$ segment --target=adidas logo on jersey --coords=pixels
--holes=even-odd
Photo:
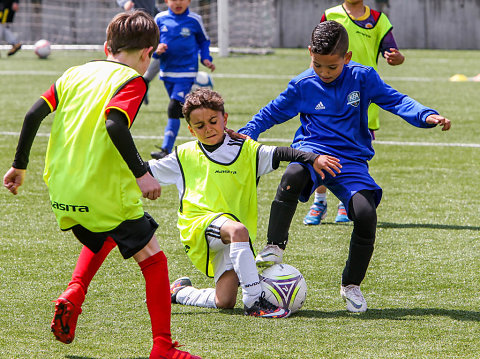
[[[321,100],[317,105],[316,104],[315,110],[321,110],[325,109],[325,107],[322,102]]]

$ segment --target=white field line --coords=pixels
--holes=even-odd
[[[211,75],[214,78],[239,79],[266,80],[283,80],[288,81],[296,75],[280,75],[244,74],[237,74],[215,73]],[[38,71],[32,70],[17,70],[13,71],[5,70],[0,70],[0,76],[30,76],[34,75],[39,76],[60,76],[63,72],[53,71],[48,71],[42,70]],[[448,82],[448,78],[436,77],[431,78],[429,77],[382,77],[386,82],[393,81],[420,82]]]
[[[457,147],[476,148],[480,148],[480,144],[470,143],[445,143],[423,142],[412,142],[390,141],[385,141],[375,140],[373,144],[386,145],[411,146],[442,147]],[[259,142],[264,143],[281,143],[290,144],[292,140],[281,138],[261,138]],[[140,140],[159,140],[163,139],[163,136],[154,136],[138,135],[134,135],[133,138]],[[17,137],[21,134],[18,132],[11,132],[1,131],[0,134],[2,136],[13,136]],[[184,141],[192,140],[194,138],[190,136],[178,136],[177,139]],[[49,133],[37,133],[37,136],[42,137],[49,137]]]

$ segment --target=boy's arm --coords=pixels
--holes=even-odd
[[[197,21],[198,28],[195,32],[196,41],[199,47],[200,53],[200,57],[202,64],[210,68],[209,66],[205,65],[205,60],[208,60],[207,64],[208,63],[212,64],[211,63],[213,59],[210,54],[209,48],[211,43],[209,38],[205,30],[205,28],[201,19],[200,17]]]
[[[438,115],[438,112],[421,104],[408,96],[394,89],[383,81],[375,70],[371,69],[367,76],[368,76],[366,88],[369,93],[368,99],[380,106],[383,109],[401,117],[411,125],[422,128],[436,127],[436,124],[427,122],[426,119],[431,115]]]
[[[128,125],[128,120],[125,114],[112,108],[107,114],[106,127],[108,133],[113,143],[135,177],[144,197],[153,200],[159,197],[161,193],[161,188],[159,184],[147,171],[147,165],[143,160],[138,152],[130,132]]]
[[[41,97],[31,108],[27,113],[24,120],[17,147],[14,160],[11,167],[4,176],[3,182],[5,187],[13,194],[18,194],[18,188],[23,184],[29,160],[29,154],[39,127],[44,118],[51,112],[51,109],[47,102]]]
[[[380,46],[380,52],[386,60],[388,64],[393,66],[402,64],[404,62],[405,58],[399,50],[393,35],[393,33],[391,29],[385,36],[382,40]]]
[[[320,155],[315,153],[302,151],[289,147],[277,147],[274,152],[272,158],[272,168],[277,169],[281,161],[296,162],[311,164],[320,175],[323,180],[325,177],[324,170],[331,174],[334,178],[336,176],[335,172],[340,173],[341,166],[339,159],[328,155]]]
[[[276,99],[272,101],[264,107],[243,127],[237,132],[246,135],[255,140],[257,140],[260,134],[275,125],[285,122],[294,117],[299,113],[299,106],[301,99],[297,89],[291,81],[286,90],[279,95]]]

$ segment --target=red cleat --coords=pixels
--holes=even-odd
[[[150,356],[150,359],[198,359],[202,359],[201,357],[193,355],[187,352],[176,349],[176,348],[180,346],[178,342],[175,342],[169,350],[164,354],[157,357],[153,355]]]
[[[73,285],[68,287],[65,291],[55,302],[55,313],[51,325],[51,330],[56,338],[58,340],[66,344],[70,344],[74,339],[76,326],[78,318],[82,311],[81,306],[85,297],[83,290],[79,285]]]

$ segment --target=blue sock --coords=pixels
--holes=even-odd
[[[163,144],[162,143],[162,148],[167,150],[169,154],[170,153],[171,153],[177,136],[179,131],[180,125],[180,119],[177,119],[169,118],[167,124],[165,128]]]

